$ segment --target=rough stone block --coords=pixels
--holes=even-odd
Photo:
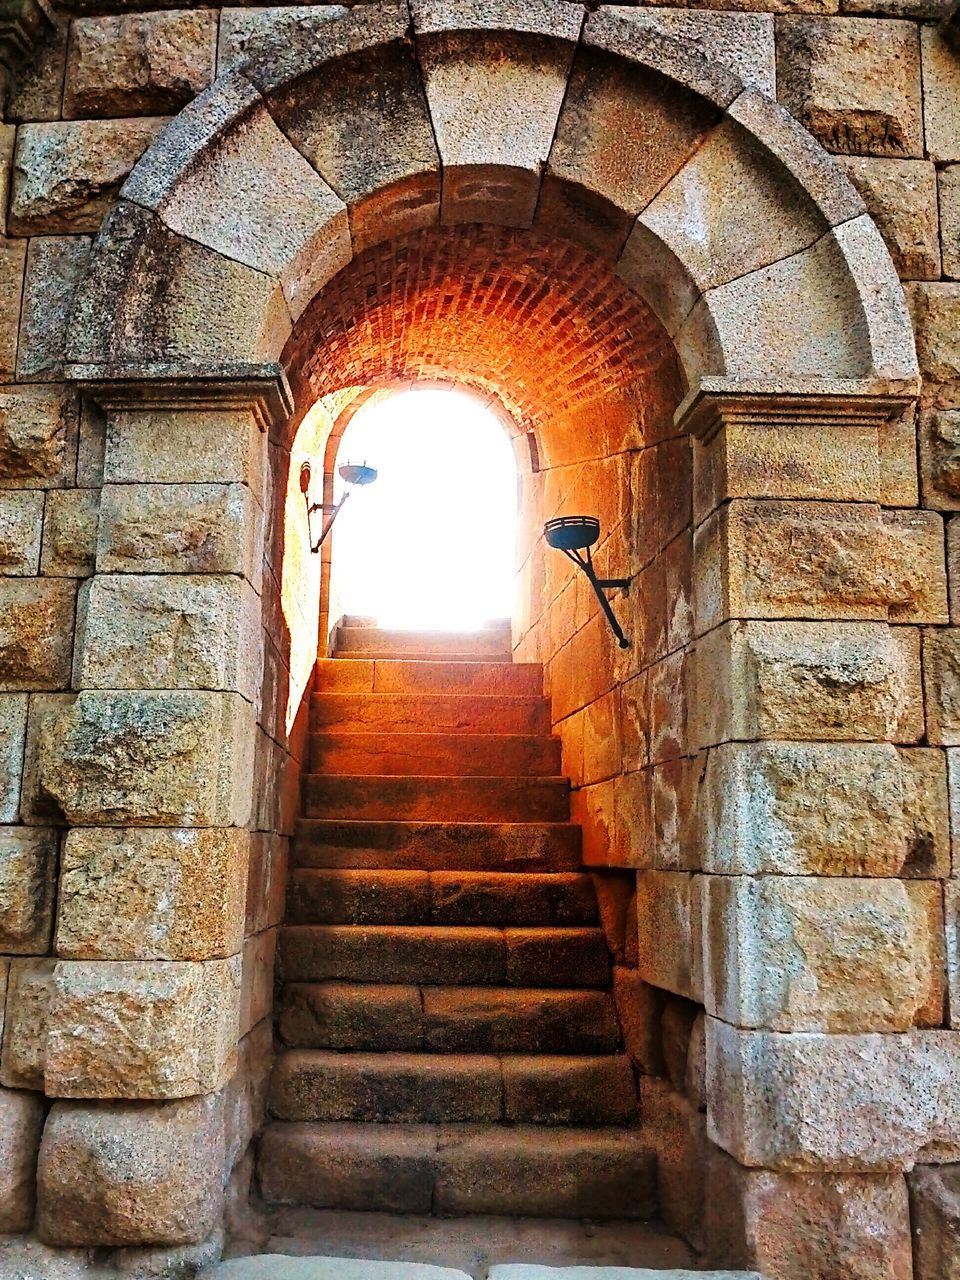
[[[191,826],[245,825],[250,815],[254,716],[253,708],[240,695],[202,691],[134,692],[83,691],[59,716],[45,724],[39,750],[39,774],[42,790],[57,804],[72,825]]]
[[[200,960],[231,956],[242,948],[249,834],[236,828],[210,829],[73,829],[67,835],[61,860],[58,913],[55,946],[58,956],[75,959],[133,960]]]
[[[947,875],[949,848],[945,767],[941,752],[927,748],[898,749],[888,744],[812,744],[779,742],[723,745],[709,752],[697,823],[704,870],[721,874],[757,874],[932,877]]]
[[[0,1060],[0,1081],[6,1087],[43,1091],[48,1019],[48,1013],[53,990],[55,961],[48,959],[11,960],[9,967],[2,1053]]]
[[[274,973],[277,943],[277,929],[270,929],[247,939],[244,944],[242,958],[242,981],[241,988],[239,1034],[243,1036],[270,1014],[273,1005]]]
[[[960,1151],[960,1032],[917,1029],[905,1034],[785,1034],[739,1030],[713,1018],[707,1018],[709,1136],[744,1165],[783,1170],[870,1171],[907,1169],[917,1160],[955,1161]]]
[[[960,283],[942,282],[938,283],[915,283],[908,286],[907,293],[916,336],[917,355],[922,375],[930,384],[953,385],[960,383]]]
[[[645,982],[636,969],[617,966],[613,968],[613,994],[622,1031],[625,1050],[644,1075],[662,1075],[664,1068],[661,1047],[660,1026],[663,992]]]
[[[94,572],[100,496],[99,490],[82,488],[50,491],[46,496],[40,569],[43,575],[58,577],[87,577]]]
[[[44,494],[37,490],[0,490],[0,575],[36,575],[39,569],[40,537],[42,533]]]
[[[706,1118],[683,1094],[675,1092],[666,1081],[642,1078],[640,1084],[640,1101],[645,1135],[657,1157],[657,1187],[660,1212],[670,1229],[680,1234],[699,1251],[704,1246],[704,1228],[707,1151]]]
[[[54,831],[39,827],[0,827],[0,952],[8,954],[43,954],[49,949],[52,927],[57,851],[57,837]]]
[[[926,697],[927,734],[930,743],[951,746],[960,745],[960,629],[925,630],[923,648],[924,690]]]
[[[488,37],[473,31],[426,31],[418,37],[418,54],[443,171],[442,217],[445,222],[486,222],[527,227],[533,220],[540,188],[541,173],[549,155],[567,82],[581,15],[557,10],[551,34],[539,38],[503,32]]]
[[[267,53],[279,46],[301,47],[307,43],[322,24],[342,18],[344,9],[336,5],[286,5],[282,7],[229,8],[221,11],[218,44],[217,76],[238,68],[251,58]]]
[[[945,982],[940,887],[933,882],[839,878],[708,876],[703,880],[704,993],[707,1012],[736,1025],[780,1031],[858,1032],[907,1030],[913,1025],[941,1025]]]
[[[47,1094],[58,1097],[167,1099],[212,1093],[224,1084],[235,1067],[239,1025],[240,957],[200,962],[155,962],[59,961],[54,971],[44,1054],[44,1084]]]
[[[243,484],[123,485],[108,485],[103,489],[97,548],[97,569],[102,572],[153,573],[235,573],[256,582],[261,551],[259,510],[251,490]]]
[[[782,17],[778,24],[777,72],[779,101],[831,152],[868,155],[922,157],[923,133],[920,85],[920,52],[917,29],[914,23],[860,18],[827,18],[807,15]]]
[[[841,1280],[912,1280],[910,1221],[906,1184],[901,1174],[806,1175],[746,1169],[716,1147],[710,1146],[707,1167],[706,1232],[708,1265],[754,1267],[764,1275],[790,1280],[807,1280],[814,1276]]]
[[[938,176],[940,223],[943,275],[955,279],[960,277],[960,165],[951,165],[939,171]]]
[[[951,47],[938,26],[930,24],[920,27],[922,56],[925,137],[928,154],[935,161],[960,161],[960,70],[955,49]]]
[[[75,584],[70,581],[40,578],[0,579],[0,690],[49,690],[67,687],[69,683],[76,590]]]
[[[242,1038],[238,1046],[238,1067],[224,1091],[225,1172],[229,1173],[249,1149],[251,1143],[263,1125],[268,1087],[274,1060],[273,1027],[271,1019],[267,1018],[258,1023],[252,1031]]]
[[[869,212],[877,224],[901,278],[913,280],[937,279],[940,274],[940,247],[938,233],[937,176],[933,163],[921,160],[899,160],[858,157],[845,157],[840,163],[863,197]]]
[[[955,880],[948,880],[944,886],[944,913],[948,991],[948,1014],[946,1024],[954,1029],[960,1029],[960,883]]]
[[[914,1280],[953,1280],[960,1272],[960,1165],[928,1165],[918,1164],[907,1176],[914,1249]]]
[[[35,385],[0,388],[0,489],[50,488],[62,485],[72,479],[77,443],[77,410],[75,401],[59,387]]]
[[[941,622],[946,620],[946,580],[941,517],[935,512],[883,511],[871,504],[766,502],[737,500],[710,516],[695,534],[697,576],[694,585],[696,626],[699,634],[731,617],[873,620],[904,622]]]
[[[674,85],[668,95],[658,77],[644,76],[626,62],[614,61],[593,49],[581,48],[575,59],[545,178],[535,225],[546,233],[577,239],[602,256],[612,260],[619,257],[636,216],[683,165],[717,117],[713,106]],[[632,138],[631,147],[609,147],[610,137]],[[620,24],[626,33],[642,38],[642,32],[625,21]]]
[[[17,68],[18,72],[9,86],[7,105],[5,115],[7,119],[21,121],[42,121],[59,119],[60,113],[70,18],[68,13],[56,11],[47,14],[52,18],[52,27],[47,28],[44,36],[23,68]]]
[[[89,236],[43,236],[30,239],[25,272],[19,342],[17,352],[17,376],[24,380],[39,378],[49,380],[62,374],[66,357],[66,333],[78,284],[87,264],[91,242]]]
[[[702,58],[724,65],[742,79],[745,84],[754,86],[773,99],[776,95],[775,84],[776,75],[773,13],[722,12],[718,11],[689,11],[679,8],[633,7],[617,6],[614,11],[641,27],[649,28],[692,46]]]
[[[920,632],[916,628],[890,627],[884,623],[760,621],[726,623],[698,640],[693,656],[688,730],[694,750],[734,739],[850,740],[916,742],[924,735],[924,712],[920,673]]]
[[[9,202],[14,149],[16,138],[16,127],[12,124],[0,125],[0,201],[3,212],[0,216],[0,236],[6,235],[6,213]]]
[[[68,347],[70,362],[111,366],[118,363],[138,368],[156,363],[180,368],[198,364],[230,369],[274,360],[290,335],[292,323],[279,281],[170,231],[156,215],[122,198],[109,213],[98,236],[98,260],[110,262],[110,269],[86,273],[77,294],[70,327]],[[138,287],[126,290],[123,307],[117,307],[117,280],[136,280]],[[163,262],[163,271],[156,271],[146,264]]]
[[[880,501],[884,483],[881,456],[881,433],[873,426],[759,422],[728,421],[708,440],[694,443],[693,507],[697,524],[729,498],[825,499],[831,501]],[[883,437],[893,427],[884,427]]]
[[[267,437],[258,427],[253,414],[244,410],[120,410],[109,413],[104,468],[104,483],[180,485],[241,483],[249,487],[260,505],[264,507],[268,460]]]
[[[260,683],[261,602],[247,581],[234,575],[97,575],[84,590],[81,625],[74,666],[74,687],[109,689],[196,689],[236,691],[255,703]]]
[[[32,1226],[35,1200],[35,1178],[37,1157],[44,1117],[44,1101],[37,1094],[0,1088],[0,1232],[28,1232]]]
[[[24,760],[28,701],[26,695],[14,694],[1,694],[0,699],[0,822],[13,823],[17,821],[20,811],[21,780]]]
[[[173,114],[213,81],[217,31],[217,14],[211,10],[179,10],[74,19],[67,62],[63,112],[66,119],[98,117]]]
[[[279,279],[293,318],[297,319],[325,283],[351,260],[352,252],[346,206],[300,154],[274,122],[253,89],[241,79],[234,82],[232,106],[243,110],[241,143],[236,130],[222,130],[223,95],[199,102],[169,129],[155,151],[124,187],[124,197],[158,213],[167,227],[228,257]],[[198,136],[213,136],[201,166],[187,162],[197,148]],[[229,206],[233,215],[225,220],[220,211]]]
[[[247,72],[267,99],[272,115],[284,121],[284,131],[300,152],[348,206],[355,249],[388,236],[405,234],[436,223],[440,196],[439,160],[420,74],[405,28],[407,14],[382,7],[378,10],[356,10],[332,28],[322,20],[294,46],[248,66]],[[350,56],[340,60],[335,78],[326,69],[291,80],[289,64],[302,65],[303,51],[337,47],[344,53],[354,40]],[[378,95],[369,94],[369,83],[378,84]]]
[[[167,122],[162,117],[137,120],[59,122],[23,125],[18,133],[9,226],[15,234],[96,232],[134,165]]]
[[[661,870],[647,870],[639,873],[637,879],[637,917],[639,944],[638,971],[644,981],[690,999],[702,1001],[701,928],[701,878],[685,872]]]
[[[16,361],[27,251],[27,241],[0,238],[0,376],[6,379],[12,379],[16,371]]]
[[[160,1244],[174,1245],[201,1241],[218,1225],[222,1203],[223,1123],[220,1099],[197,1099],[158,1105],[88,1105],[58,1102],[52,1109],[44,1129],[38,1167],[38,1235],[48,1243],[66,1246]]]
[[[924,504],[942,510],[960,510],[960,410],[943,409],[924,412],[919,417],[919,440],[920,468]]]
[[[954,625],[960,623],[960,517],[952,517],[947,524],[946,550],[948,567],[950,618]]]

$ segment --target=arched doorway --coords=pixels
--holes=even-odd
[[[736,1003],[752,983],[751,957],[737,948],[740,896],[759,870],[782,890],[784,845],[791,875],[837,876],[839,850],[811,833],[810,806],[791,803],[790,779],[807,769],[831,776],[825,726],[772,717],[738,624],[764,622],[784,637],[796,621],[869,622],[881,659],[890,624],[939,622],[945,608],[925,520],[885,511],[892,422],[915,394],[916,365],[901,291],[872,224],[832,164],[780,109],[683,45],[610,14],[545,13],[532,5],[520,23],[421,14],[410,38],[405,13],[357,11],[321,26],[301,48],[268,48],[189,107],[143,159],[100,237],[74,313],[71,372],[106,409],[125,482],[224,485],[210,501],[251,503],[242,531],[271,527],[272,477],[285,484],[296,427],[321,397],[415,375],[444,376],[499,396],[539,459],[524,500],[530,531],[518,653],[549,666],[556,717],[583,784],[578,792],[596,861],[637,870],[643,983],[704,1006],[710,1082],[690,1129],[748,1167],[824,1172],[874,1158],[858,1129],[854,1156],[808,1142],[801,1118],[768,1085],[790,1073],[777,1056],[814,1052],[816,1080],[841,1087],[844,1045],[813,1012]],[[252,845],[289,835],[289,796],[307,725],[280,732],[234,689],[143,689],[122,697],[90,676],[42,748],[41,782],[71,827],[249,829]],[[89,975],[58,961],[44,1084],[110,1129],[109,1099],[213,1098],[231,1075],[236,1033],[260,1022],[270,991],[237,992],[235,920],[230,945],[190,955],[179,1009],[215,1009],[219,1035],[179,1073],[156,1069],[172,1039],[140,972],[110,968],[111,988],[90,996],[93,1013],[122,1000],[129,1027],[161,1025],[163,1045],[141,1039],[142,1069],[121,1072],[95,1033],[61,1034]],[[540,281],[506,273],[504,295],[529,308],[572,260],[568,314],[530,346],[554,361],[483,370],[458,364],[459,344],[420,349],[414,371],[388,325],[404,301],[393,285],[478,251],[507,258],[517,245],[543,256]],[[611,650],[600,616],[535,538],[541,520],[571,498],[604,502],[612,574],[631,556],[636,587],[623,605],[638,643],[624,658]],[[898,797],[931,758],[898,751],[897,741],[846,743],[856,784],[841,803],[866,809],[885,767]],[[273,590],[279,547],[256,532],[252,574],[262,576],[263,625],[283,667],[284,639]],[[884,869],[929,820],[901,800],[880,841]],[[271,913],[255,906],[248,973],[264,969]],[[157,438],[189,440],[181,470],[161,471]],[[929,1024],[920,977],[896,1026]],[[75,1110],[58,1103],[46,1125],[45,1149],[53,1151]],[[524,92],[505,98],[503,48],[524,68]],[[204,1148],[205,1102],[192,1109],[185,1142]],[[869,852],[859,851],[852,894],[868,893]],[[776,550],[806,538],[820,551],[785,562]],[[885,1015],[867,1007],[852,1031],[872,1036]],[[56,1167],[46,1161],[40,1206],[58,1195]],[[757,694],[747,708],[724,692],[743,679]],[[375,104],[357,88],[370,75],[389,88]],[[702,193],[703,219],[683,216],[690,189]],[[586,478],[559,488],[550,473],[570,467]],[[610,120],[633,141],[627,152],[610,144]],[[105,643],[87,618],[89,662]],[[464,273],[454,303],[486,277]],[[379,140],[372,156],[357,135]]]

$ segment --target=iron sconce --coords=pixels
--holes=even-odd
[[[345,502],[355,488],[367,485],[375,481],[378,474],[376,469],[365,464],[345,463],[338,468],[338,473],[348,486],[338,503],[310,503],[309,492],[312,470],[309,462],[303,462],[300,471],[300,488],[306,503],[309,541],[311,552],[315,554],[319,552]],[[313,517],[315,512],[322,512],[326,516],[316,542],[313,536]]]
[[[598,541],[600,534],[600,521],[592,516],[558,516],[544,525],[544,537],[549,547],[561,551],[585,573],[622,650],[630,647],[631,642],[624,634],[603,591],[616,589],[629,590],[630,579],[602,579],[597,577],[592,560],[591,548]]]

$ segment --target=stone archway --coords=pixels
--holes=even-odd
[[[45,975],[49,1017],[31,1079],[58,1101],[46,1125],[40,1161],[40,1230],[56,1244],[181,1243],[207,1235],[217,1222],[224,1182],[252,1135],[257,1072],[235,1073],[236,1043],[269,1012],[270,987],[240,986],[243,873],[251,856],[255,882],[245,968],[262,975],[276,917],[274,846],[284,840],[304,726],[256,723],[263,630],[283,660],[284,604],[269,575],[278,553],[264,534],[289,462],[290,428],[310,406],[291,393],[283,358],[327,283],[378,245],[480,222],[582,247],[637,296],[675,349],[687,390],[667,435],[693,441],[687,520],[649,560],[647,586],[630,599],[638,627],[662,604],[664,639],[646,647],[646,666],[611,668],[621,717],[624,687],[638,680],[654,722],[638,766],[583,802],[585,821],[623,830],[594,860],[637,869],[640,934],[660,941],[641,957],[641,979],[706,1007],[706,1118],[717,1183],[749,1202],[755,1178],[809,1177],[814,1199],[836,1174],[849,1175],[854,1198],[921,1155],[957,1156],[954,1033],[940,1029],[931,880],[907,878],[942,867],[945,776],[905,709],[919,684],[915,626],[947,618],[940,536],[911,498],[897,452],[914,448],[896,422],[918,391],[912,334],[898,279],[858,196],[814,142],[781,108],[687,46],[611,12],[530,4],[413,6],[413,18],[389,5],[304,19],[302,39],[266,45],[182,112],[141,160],[99,235],[74,308],[68,372],[108,414],[108,454],[97,568],[78,645],[79,695],[48,729],[39,753],[39,787],[70,828],[66,846],[80,868],[119,840],[174,869],[182,890],[160,944],[143,945],[143,912],[121,872],[88,917],[88,937]],[[117,592],[164,573],[163,594],[205,590],[212,600],[187,638],[167,644],[157,684],[137,651],[115,665]],[[184,1161],[129,1237],[115,1230],[144,1159],[168,1130]],[[697,1108],[663,1099],[661,1147],[681,1140],[702,1164],[707,1142]],[[870,984],[838,958],[829,930],[854,954],[871,953],[879,932],[899,940],[876,954]],[[549,649],[553,620],[521,637],[524,656],[571,662]],[[852,1106],[861,1069],[870,1074],[870,1114]],[[126,1146],[78,1176],[122,1127]],[[209,613],[234,620],[209,654]],[[262,613],[251,621],[244,582],[258,587]],[[530,423],[547,457],[549,423]],[[584,654],[601,638],[585,625]]]

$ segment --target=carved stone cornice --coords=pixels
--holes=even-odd
[[[54,23],[45,7],[36,0],[0,0],[0,63],[12,73],[18,73],[32,57],[37,47],[44,37],[53,31]]]
[[[739,424],[761,427],[870,425],[879,426],[901,415],[917,396],[917,387],[911,382],[882,382],[862,380],[787,383],[754,381],[719,377],[703,379],[685,398],[674,415],[674,423],[704,444],[726,425]]]
[[[278,363],[234,367],[200,368],[194,373],[179,373],[175,376],[164,376],[156,370],[118,373],[103,366],[67,366],[66,375],[80,384],[81,390],[103,409],[249,409],[262,430],[269,431],[285,422],[293,412],[293,399],[285,373]]]

